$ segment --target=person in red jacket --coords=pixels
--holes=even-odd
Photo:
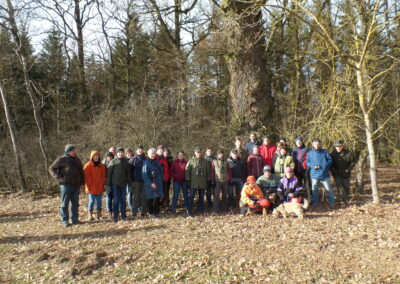
[[[277,149],[275,145],[271,144],[271,141],[269,136],[264,136],[263,139],[263,146],[262,144],[259,148],[259,152],[260,154],[264,159],[264,163],[265,165],[269,165],[272,169],[274,167],[273,162],[273,156]]]
[[[257,178],[263,175],[263,168],[265,164],[265,161],[263,157],[259,154],[258,150],[258,146],[254,146],[252,155],[249,155],[247,162],[247,175],[249,176],[253,176]]]
[[[178,154],[177,158],[173,163],[171,167],[170,172],[172,178],[173,186],[173,192],[172,207],[171,209],[172,213],[176,213],[176,211],[177,203],[180,191],[181,189],[183,194],[185,209],[188,210],[188,204],[189,200],[188,195],[188,191],[185,179],[185,170],[187,162],[185,159],[185,154],[182,150]]]
[[[161,163],[163,170],[163,196],[160,202],[160,208],[163,207],[168,207],[169,205],[170,200],[169,195],[169,189],[170,171],[168,162],[164,155],[164,151],[165,147],[161,145],[160,144],[157,148],[157,154],[156,159]]]
[[[217,150],[217,158],[211,162],[211,183],[215,186],[214,193],[213,209],[214,213],[218,213],[221,209],[225,211],[229,209],[228,206],[228,183],[232,182],[232,177],[231,170],[229,164],[225,158],[223,150]],[[222,203],[220,207],[220,194],[222,194]]]
[[[92,151],[90,155],[90,159],[88,163],[86,163],[84,167],[85,185],[85,192],[89,194],[88,211],[88,220],[90,221],[94,220],[93,213],[95,201],[97,204],[97,219],[101,219],[102,205],[102,195],[105,191],[106,177],[106,166],[101,162],[100,157],[100,153],[97,151]]]

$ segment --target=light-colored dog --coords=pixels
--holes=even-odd
[[[294,213],[298,218],[303,219],[304,215],[304,209],[308,209],[309,205],[309,201],[305,198],[303,204],[292,202],[285,202],[281,204],[273,210],[273,213],[272,213],[274,217],[279,217],[279,214],[283,214],[281,215],[286,219],[289,214]]]

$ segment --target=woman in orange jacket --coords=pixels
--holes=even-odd
[[[102,203],[102,195],[105,191],[106,177],[106,169],[105,165],[101,162],[100,157],[100,152],[96,151],[92,151],[90,155],[90,161],[84,166],[85,186],[85,192],[89,194],[88,212],[88,220],[94,220],[93,214],[94,206],[95,201],[97,204],[97,219],[101,219]]]
[[[265,208],[270,207],[270,202],[265,199],[262,189],[256,184],[256,178],[253,176],[249,176],[246,181],[241,193],[240,206],[240,214],[246,215],[250,212],[261,212]]]

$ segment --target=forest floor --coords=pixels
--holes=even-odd
[[[164,215],[158,219],[133,219],[115,224],[108,219],[87,223],[85,208],[87,197],[82,197],[80,211],[84,224],[65,228],[61,224],[58,214],[59,197],[44,197],[37,200],[25,195],[0,194],[0,283],[56,283],[60,282],[115,283],[150,282],[157,283],[181,282],[200,283],[232,282],[253,283],[297,283],[301,282],[338,283],[400,283],[400,169],[382,165],[378,168],[381,205],[371,205],[371,192],[368,185],[364,194],[357,194],[347,207],[338,205],[330,209],[324,206],[310,209],[302,221],[296,218],[276,219],[270,216],[266,220],[261,216],[242,217],[236,214],[229,214],[217,216],[206,215],[186,218],[183,213],[175,215]]]

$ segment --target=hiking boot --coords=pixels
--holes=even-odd
[[[93,214],[93,210],[89,210],[88,213],[88,221],[93,221],[94,219]]]
[[[68,227],[71,225],[67,222],[62,222],[62,223],[64,227]]]
[[[102,210],[100,209],[97,210],[97,215],[96,216],[97,220],[101,220],[102,218]]]
[[[108,213],[109,213],[109,219],[112,219],[113,218],[113,214],[110,210]]]

